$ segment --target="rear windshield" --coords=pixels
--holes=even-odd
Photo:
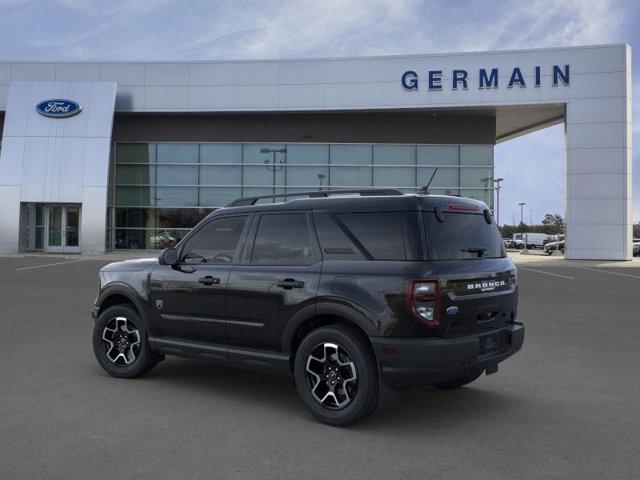
[[[483,214],[451,212],[442,212],[442,223],[437,219],[434,212],[424,212],[428,258],[432,260],[459,260],[483,258],[495,258],[504,257],[505,253],[502,239],[494,222],[487,223]]]

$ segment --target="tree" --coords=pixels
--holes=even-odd
[[[522,223],[518,225],[503,225],[499,228],[503,237],[506,238],[512,238],[514,233],[544,233],[550,235],[555,235],[564,233],[565,227],[564,220],[561,215],[555,214],[546,214],[543,219],[541,224],[533,225],[527,225]]]
[[[564,220],[561,215],[557,214],[546,214],[542,221],[542,225],[546,225],[562,231],[564,230]]]

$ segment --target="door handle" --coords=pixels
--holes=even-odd
[[[204,285],[210,285],[219,284],[220,282],[220,278],[209,276],[206,276],[199,278],[198,282],[203,284]]]
[[[304,286],[304,282],[289,278],[285,278],[285,279],[277,282],[277,286],[286,289],[298,288],[302,288]]]

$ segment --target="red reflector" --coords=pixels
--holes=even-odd
[[[384,346],[381,349],[383,354],[388,355],[396,355],[398,354],[398,350],[396,347]]]
[[[459,204],[448,204],[447,207],[449,210],[456,211],[478,211],[479,209],[478,207],[473,205]]]

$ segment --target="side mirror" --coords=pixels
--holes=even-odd
[[[168,265],[172,266],[178,264],[178,256],[177,251],[174,247],[170,247],[163,250],[160,254],[158,258],[161,265]]]

